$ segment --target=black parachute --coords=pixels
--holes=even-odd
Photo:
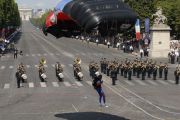
[[[102,35],[106,35],[111,31],[115,31],[113,32],[118,33],[134,25],[137,18],[137,14],[126,4],[120,0],[73,0],[69,2],[63,7],[62,12],[69,16],[77,25],[81,27],[82,31],[90,32],[96,30],[98,30],[101,34]]]

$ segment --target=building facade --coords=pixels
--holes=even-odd
[[[21,8],[19,8],[20,16],[22,21],[29,21],[30,18],[32,18],[32,12],[33,14],[32,9],[28,8],[19,7]]]

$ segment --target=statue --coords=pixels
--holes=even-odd
[[[159,7],[157,8],[157,12],[151,16],[154,17],[152,18],[157,17],[154,19],[154,23],[158,25],[159,24],[166,24],[164,23],[168,20],[167,19],[162,13],[162,9],[163,8]]]

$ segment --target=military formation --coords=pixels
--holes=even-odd
[[[93,61],[90,62],[89,67],[89,75],[94,79],[95,77],[100,75],[100,72],[107,75],[107,76],[111,77],[112,81],[112,85],[116,85],[116,81],[119,73],[121,77],[123,77],[129,80],[132,80],[132,76],[136,77],[142,80],[146,80],[148,78],[152,78],[153,80],[157,80],[157,78],[168,80],[168,65],[166,62],[165,64],[161,62],[158,65],[157,62],[152,60],[153,59],[141,60],[137,59],[131,60],[128,59],[122,60],[116,58],[112,60],[107,60],[106,58],[102,58],[99,63],[97,63]],[[16,74],[18,89],[20,86],[21,81],[23,83],[27,82],[27,77],[25,67],[21,62],[18,66]],[[81,65],[81,60],[78,56],[74,61],[73,67],[74,77],[79,81],[83,80],[83,75]],[[39,62],[38,70],[40,79],[42,82],[46,82],[47,77],[46,75],[46,71],[44,66],[46,63],[46,61],[43,57]],[[56,75],[59,80],[59,81],[63,81],[64,77],[63,72],[63,68],[62,66],[58,61],[55,66],[55,71]],[[175,84],[179,84],[180,69],[180,65],[179,68],[178,66],[174,72],[175,80]]]
[[[112,78],[112,85],[115,85],[116,83],[117,77],[119,73],[122,77],[129,79],[127,80],[132,80],[132,76],[136,77],[142,80],[146,80],[147,78],[155,80],[158,78],[166,80],[168,80],[168,70],[169,68],[167,63],[162,63],[161,61],[158,65],[157,62],[152,60],[153,59],[141,60],[137,59],[137,58],[133,60],[126,59],[122,61],[116,58],[113,60],[107,60],[106,58],[102,58],[100,62],[100,67],[97,65],[99,64],[93,61],[89,64],[89,68],[90,76],[93,77],[95,76],[95,72],[96,74],[100,68],[101,73],[103,73]],[[174,72],[176,84],[180,84],[179,83],[180,67],[177,67],[175,72]]]

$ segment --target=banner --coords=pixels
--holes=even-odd
[[[140,20],[138,18],[135,25],[136,35],[136,40],[139,41],[140,39],[140,35],[141,37],[140,32]]]
[[[149,33],[150,31],[150,20],[151,19],[147,18],[145,20],[145,33]]]

